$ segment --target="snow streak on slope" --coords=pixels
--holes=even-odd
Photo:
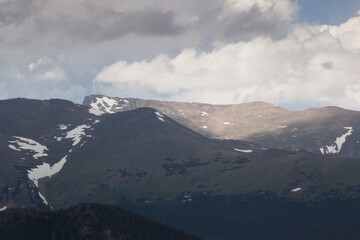
[[[235,148],[234,150],[240,152],[246,153],[250,153],[254,151],[252,150],[243,150]]]
[[[292,189],[291,192],[297,192],[302,190],[302,188],[294,188],[296,189]]]
[[[66,139],[72,139],[73,141],[73,145],[71,146],[75,146],[76,145],[81,141],[82,137],[86,135],[85,130],[86,128],[90,128],[90,126],[86,125],[80,125],[72,130],[67,132]]]
[[[0,208],[0,212],[3,211],[5,211],[7,208],[7,206],[3,206],[5,207]]]
[[[346,138],[352,134],[353,130],[353,128],[351,127],[343,127],[348,130],[348,132],[341,136],[337,138],[336,137],[335,143],[329,146],[326,145],[325,148],[323,147],[320,148],[321,153],[324,154],[337,154],[340,152],[343,145],[346,141]]]
[[[201,115],[204,117],[210,115],[206,112],[204,111],[203,110]]]
[[[30,180],[32,180],[34,184],[38,187],[38,180],[42,178],[49,177],[50,177],[59,172],[62,168],[66,162],[67,158],[67,155],[64,157],[57,163],[52,166],[49,165],[51,164],[45,163],[44,163],[41,165],[36,166],[36,168],[31,168],[33,169],[28,170],[28,176]]]
[[[159,120],[164,122],[164,115],[159,112],[156,111],[155,113],[156,115]]]
[[[129,102],[128,100],[122,99],[117,100],[107,97],[96,97],[96,101],[90,104],[91,108],[89,111],[91,114],[98,115],[98,116],[103,114],[106,113],[111,113],[111,114],[116,112],[119,110],[123,109]]]
[[[49,149],[45,146],[31,139],[26,138],[22,137],[15,136],[13,137],[19,140],[11,141],[8,142],[15,144],[13,145],[11,144],[9,145],[9,149],[10,148],[17,151],[25,150],[29,150],[36,153],[33,156],[34,159],[39,159],[37,158],[47,156],[49,155],[44,152]],[[16,145],[19,145],[16,147],[15,145]]]
[[[43,195],[39,192],[38,192],[41,199],[43,200],[44,204],[49,205],[47,201]]]

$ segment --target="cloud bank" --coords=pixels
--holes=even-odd
[[[356,17],[339,26],[318,26],[296,25],[290,33],[284,38],[277,40],[267,37],[258,37],[249,41],[240,41],[235,43],[219,45],[209,52],[204,52],[193,49],[186,49],[176,56],[160,55],[149,61],[138,61],[130,63],[125,61],[120,61],[104,68],[94,79],[95,86],[102,91],[120,95],[137,94],[139,89],[153,97],[160,96],[166,99],[184,101],[194,101],[214,103],[235,103],[251,101],[267,101],[283,105],[295,105],[300,103],[318,105],[338,105],[349,108],[360,109],[360,17]]]
[[[0,98],[22,97],[37,98],[66,98],[80,103],[85,94],[100,93],[109,95],[184,101],[195,101],[215,103],[237,103],[247,101],[266,101],[293,108],[303,108],[322,105],[336,105],[360,110],[359,55],[360,34],[359,17],[354,17],[339,26],[295,24],[299,8],[295,1],[287,0],[176,0],[169,1],[157,0],[105,0],[101,1],[87,0],[0,0]]]

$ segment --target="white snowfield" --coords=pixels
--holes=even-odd
[[[29,150],[36,153],[33,156],[34,159],[37,159],[41,157],[48,156],[48,154],[44,152],[49,149],[45,146],[31,139],[25,138],[24,137],[12,136],[16,139],[19,139],[14,141],[10,141],[8,142],[13,144],[10,144],[8,147],[16,151],[27,150]]]
[[[228,122],[224,122],[224,125],[230,125],[232,123]]]
[[[125,99],[123,99],[117,100],[106,97],[100,97],[102,98],[97,97],[96,100],[96,102],[92,102],[90,105],[91,107],[89,110],[90,113],[95,115],[99,116],[105,113],[110,113],[110,114],[114,113],[118,110],[122,109],[130,102]],[[122,104],[120,103],[123,102]]]
[[[98,109],[92,108],[90,108],[89,111],[89,113],[97,116],[100,116],[106,112],[104,112]]]
[[[0,212],[3,211],[5,211],[7,208],[7,206],[3,206],[5,207],[0,208]]]
[[[351,127],[343,127],[348,130],[347,133],[346,133],[341,136],[337,138],[336,137],[335,143],[329,146],[326,145],[324,149],[324,147],[322,147],[319,149],[322,154],[337,154],[340,152],[343,145],[346,141],[346,138],[351,135],[352,135],[353,131],[353,128]]]
[[[86,135],[85,130],[86,129],[91,127],[85,124],[83,125],[78,126],[72,130],[67,132],[66,139],[72,139],[73,141],[73,145],[71,146],[75,146],[76,145],[81,141],[82,137]]]
[[[291,192],[297,192],[302,190],[302,188],[294,188],[296,189],[292,189]]]
[[[50,177],[59,172],[62,168],[66,162],[67,158],[67,155],[64,157],[57,163],[52,166],[49,165],[51,164],[45,163],[44,163],[41,165],[36,166],[36,168],[31,168],[33,169],[28,170],[28,177],[38,188],[38,180],[42,178],[49,177]]]
[[[8,145],[10,149],[17,151],[21,151],[22,150],[17,148],[13,145],[10,144]]]
[[[156,111],[155,114],[159,120],[164,122],[164,115],[159,112]]]
[[[250,153],[254,151],[252,150],[243,150],[235,148],[234,150],[240,152],[246,153]]]

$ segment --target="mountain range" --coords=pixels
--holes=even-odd
[[[101,95],[92,95],[84,98],[83,104],[92,108],[95,113],[112,113],[131,110],[142,107],[148,107],[153,108],[165,114],[185,126],[203,135],[213,139],[226,139],[247,141],[259,144],[263,147],[294,150],[303,150],[320,154],[340,155],[346,157],[356,158],[360,157],[360,112],[333,107],[314,108],[303,111],[291,111],[269,103],[259,102],[225,105],[214,105],[198,103],[192,103],[161,101],[127,98],[109,97]]]
[[[356,236],[358,224],[339,225],[331,216],[347,216],[351,210],[352,219],[360,215],[360,210],[356,205],[360,190],[360,162],[357,158],[357,112],[335,108],[313,109],[301,112],[292,112],[267,103],[256,103],[217,106],[194,103],[182,103],[113,98],[97,95],[86,97],[82,105],[59,99],[45,100],[13,99],[0,101],[0,210],[20,208],[50,211],[71,207],[81,203],[99,203],[120,206],[207,239],[239,239],[239,235],[243,234],[243,239],[288,239],[298,224],[303,224],[303,231],[291,239],[314,239],[340,237],[335,232],[324,234],[325,229],[347,229],[352,231],[348,239]],[[289,229],[285,231],[279,224]],[[253,227],[261,222],[261,226]]]

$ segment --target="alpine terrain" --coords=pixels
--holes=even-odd
[[[31,222],[42,222],[50,218],[49,228],[61,218],[65,220],[67,212],[76,211],[70,216],[88,214],[97,216],[98,212],[91,213],[88,207],[76,207],[71,210],[62,210],[83,203],[96,203],[119,206],[206,239],[354,239],[359,236],[360,202],[360,161],[352,156],[356,156],[357,117],[360,113],[335,108],[315,109],[302,112],[293,112],[265,103],[254,103],[224,106],[184,103],[150,101],[93,96],[86,97],[83,105],[60,99],[43,100],[13,99],[0,101],[0,210],[5,212],[0,217],[2,225],[12,219],[24,218],[23,226],[33,226]],[[46,211],[51,213],[38,213],[26,210],[20,211],[11,210],[21,208]],[[87,232],[88,227],[80,225],[81,232]],[[52,234],[63,234],[54,229]],[[105,207],[109,213],[116,211]],[[102,235],[107,231],[99,229]],[[326,127],[324,121],[329,121]]]
[[[165,114],[180,123],[201,134],[210,138],[221,139],[242,140],[257,143],[267,148],[274,148],[294,150],[302,150],[325,155],[338,155],[346,157],[360,158],[360,112],[342,109],[337,107],[314,108],[303,111],[290,111],[278,106],[269,103],[257,102],[227,105],[215,105],[196,103],[186,103],[111,97],[100,95],[92,95],[84,98],[84,104],[92,108],[93,112],[98,114],[107,113],[112,113],[131,110],[142,107],[151,107]]]

